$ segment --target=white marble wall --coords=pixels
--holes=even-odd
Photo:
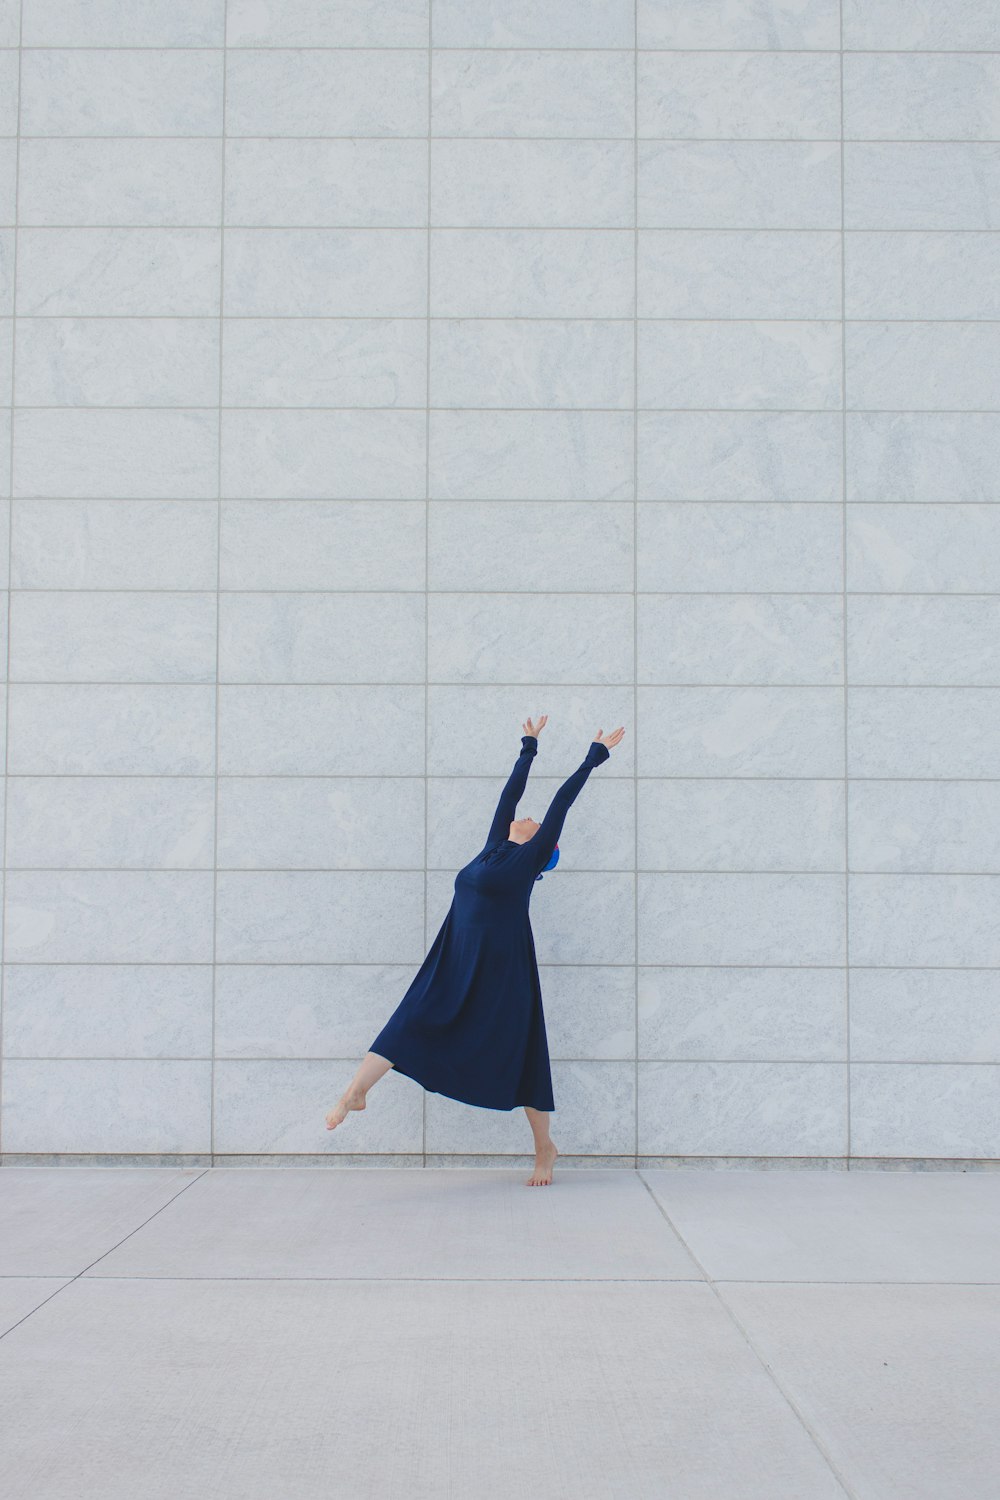
[[[1000,3],[986,0],[432,0],[304,0],[8,0],[0,6],[0,254],[5,580],[9,579],[0,1147],[7,1162],[51,1157],[429,1161],[524,1150],[524,1116],[471,1110],[390,1075],[339,1132],[322,1119],[412,976],[449,905],[454,872],[481,839],[528,714],[550,714],[523,811],[537,816],[599,726],[629,732],[572,812],[561,867],[532,896],[556,1091],[555,1135],[567,1157],[827,1160],[1000,1158]]]

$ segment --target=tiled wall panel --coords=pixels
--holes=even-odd
[[[523,1115],[471,1110],[391,1074],[336,1133],[322,1119],[425,954],[516,753],[524,717],[550,714],[525,809],[537,816],[599,727],[626,724],[627,737],[572,811],[560,869],[532,897],[563,1156],[604,1161],[993,1162],[1000,1151],[1000,7],[984,0],[363,0],[5,0],[0,6],[0,550],[4,770],[0,1143],[3,1160],[491,1161],[530,1144]]]

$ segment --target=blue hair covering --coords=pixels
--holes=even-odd
[[[547,863],[543,868],[543,871],[548,871],[553,869],[557,864],[559,860],[559,847],[556,843],[553,853]],[[541,872],[536,876],[536,880],[540,880],[544,877]]]

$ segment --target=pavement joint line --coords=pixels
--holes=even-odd
[[[171,1206],[181,1194],[185,1192],[204,1176],[210,1168],[204,1168],[190,1181],[183,1184],[176,1193],[152,1213],[147,1218],[124,1235],[122,1239],[112,1246],[53,1291],[51,1295],[45,1299],[16,1322],[0,1333],[0,1341],[68,1287],[85,1276],[91,1268],[122,1245],[134,1234],[144,1227],[167,1208]]]
[[[652,1199],[663,1220],[689,1257],[702,1273],[705,1285],[710,1289],[724,1312],[794,1415],[849,1500],[862,1500],[851,1486],[825,1444],[813,1428],[772,1367],[757,1348],[744,1325],[722,1295],[717,1284],[671,1219],[665,1207],[643,1175],[643,1170],[637,1170],[637,1175]]]

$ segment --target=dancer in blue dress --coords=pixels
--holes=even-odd
[[[375,1039],[339,1103],[327,1114],[327,1128],[336,1128],[351,1109],[364,1109],[367,1090],[392,1067],[426,1089],[475,1106],[507,1111],[524,1106],[535,1137],[536,1165],[529,1185],[549,1184],[557,1151],[549,1133],[548,1115],[554,1104],[540,983],[528,907],[534,884],[551,861],[567,814],[594,767],[604,762],[625,733],[623,726],[606,736],[599,730],[580,766],[556,791],[542,822],[514,817],[547,716],[525,721],[521,752],[503,790],[483,847],[455,876],[453,901],[428,953],[399,1004]]]

